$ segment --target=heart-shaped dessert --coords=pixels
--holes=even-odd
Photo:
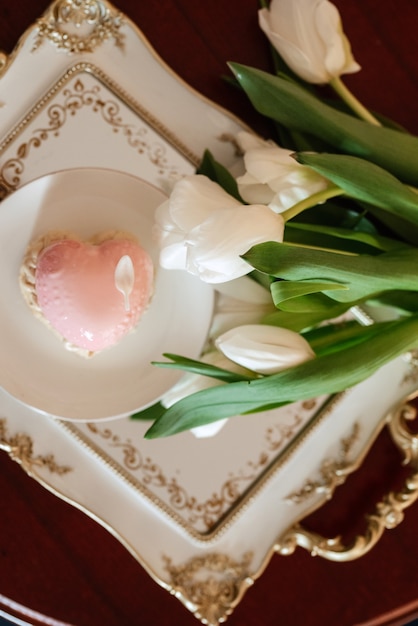
[[[153,290],[153,263],[147,252],[127,234],[110,235],[97,237],[87,242],[81,241],[72,236],[64,237],[49,236],[32,246],[26,258],[21,275],[21,288],[32,310],[36,310],[39,317],[57,332],[69,347],[89,356],[118,343],[120,339],[135,327],[148,304]]]

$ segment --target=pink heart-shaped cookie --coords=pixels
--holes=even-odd
[[[137,324],[151,297],[153,286],[153,265],[148,253],[135,242],[128,239],[109,239],[97,244],[87,243],[71,239],[62,239],[49,244],[38,256],[35,275],[35,286],[38,305],[45,320],[68,342],[72,345],[92,353],[114,345]]]

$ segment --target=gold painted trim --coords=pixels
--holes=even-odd
[[[119,454],[119,460],[107,453],[94,441],[79,429],[76,424],[64,423],[73,435],[118,474],[126,482],[142,494],[161,510],[190,533],[198,537],[211,535],[219,525],[231,507],[235,508],[244,491],[251,489],[266,467],[277,461],[277,452],[292,440],[303,421],[302,414],[304,410],[314,409],[315,404],[306,403],[292,416],[292,422],[285,425],[279,423],[268,427],[265,433],[265,444],[263,449],[259,451],[256,459],[248,461],[245,466],[234,472],[229,472],[226,481],[206,500],[201,500],[179,484],[176,477],[166,475],[158,463],[143,454],[139,447],[134,445],[129,439],[123,439],[108,426],[101,423],[87,423],[86,425],[90,432],[104,441]],[[157,495],[157,491],[169,497],[169,505]],[[131,472],[140,472],[141,478],[135,477]],[[198,522],[204,530],[196,529]],[[247,485],[251,482],[251,486],[244,488],[240,485]]]
[[[55,0],[34,23],[23,32],[14,48],[10,54],[0,51],[0,78],[10,67],[29,37],[35,34],[35,41],[32,52],[38,48],[46,38],[59,49],[66,50],[68,54],[92,53],[102,43],[107,39],[113,38],[117,47],[123,50],[124,46],[125,35],[119,29],[128,21],[132,24],[131,20],[106,0]],[[83,36],[66,31],[66,25],[70,23],[76,30],[79,28],[78,23],[82,26],[83,22],[89,26],[89,32]],[[96,16],[93,5],[97,5]],[[80,13],[76,15],[79,4]],[[69,4],[69,10],[64,6]],[[88,4],[92,5],[90,10]]]
[[[6,418],[0,418],[0,449],[6,452],[9,456],[11,460],[17,462],[28,475],[53,495],[77,509],[97,523],[118,540],[143,568],[152,579],[163,588],[172,593],[173,591],[169,584],[158,576],[152,567],[141,555],[126,538],[121,535],[110,523],[87,507],[76,500],[64,494],[52,484],[34,468],[47,466],[52,474],[55,467],[60,468],[58,473],[67,473],[67,471],[73,471],[73,468],[65,466],[56,466],[54,456],[50,455],[33,457],[33,441],[27,434],[19,433],[11,436],[7,434],[6,422]],[[52,461],[51,465],[49,462],[50,458]]]
[[[32,50],[34,53],[47,39],[60,50],[63,50],[69,54],[91,53],[106,40],[113,39],[116,47],[124,49],[125,35],[119,31],[124,22],[122,14],[106,2],[99,0],[55,0],[42,17],[37,20],[36,24],[38,31]],[[86,27],[88,32],[77,33]]]
[[[283,535],[266,556],[258,572],[250,575],[248,571],[252,556],[250,552],[245,555],[234,580],[213,577],[210,572],[212,563],[221,570],[223,563],[227,573],[230,563],[227,556],[214,553],[192,559],[180,566],[174,567],[170,559],[166,559],[173,589],[172,593],[204,624],[215,626],[224,622],[233,611],[248,588],[262,575],[274,553],[285,555],[293,554],[297,546],[305,548],[314,556],[319,556],[333,561],[344,562],[362,557],[378,542],[385,530],[394,528],[404,519],[404,510],[418,500],[418,435],[411,433],[405,423],[417,417],[417,410],[408,403],[418,396],[418,391],[408,397],[393,411],[388,414],[386,421],[394,443],[403,453],[405,463],[410,464],[412,471],[401,490],[395,493],[391,492],[377,504],[373,513],[367,517],[368,527],[365,534],[357,536],[350,546],[344,546],[340,537],[328,539],[307,530],[300,524],[296,524]],[[346,460],[359,433],[359,426],[355,424],[351,434],[341,442],[341,457]],[[344,463],[344,474],[357,468],[359,464]],[[336,474],[342,468],[338,462],[334,466]],[[206,576],[201,574],[206,570],[210,570]]]
[[[245,553],[239,562],[222,553],[216,552],[192,558],[180,566],[175,566],[170,558],[165,557],[166,568],[170,576],[172,590],[172,594],[180,600],[190,612],[205,625],[214,626],[224,622],[241,600],[247,589],[253,584],[253,580],[249,574],[249,567],[253,556],[252,552]]]
[[[251,131],[250,127],[237,116],[222,106],[203,95],[189,84],[170,67],[162,58],[148,40],[145,35],[131,18],[125,14],[118,12],[126,24],[128,24],[137,37],[148,52],[169,75],[191,95],[226,117],[241,127]],[[8,55],[0,50],[0,79],[5,71],[9,69],[14,59],[18,54],[27,38],[37,29],[37,22],[27,28],[20,38],[12,52]],[[190,162],[196,166],[201,161],[201,155],[194,155]],[[110,11],[116,11],[114,5],[106,0],[102,0],[102,3],[108,7]],[[230,138],[223,134],[217,138],[221,141],[230,141]],[[49,7],[44,14],[45,15],[50,11]],[[185,156],[187,154],[182,152]]]
[[[217,626],[225,620],[239,603],[247,589],[253,584],[254,579],[248,571],[253,557],[253,552],[247,552],[237,561],[225,553],[212,552],[193,557],[181,565],[174,565],[170,556],[164,555],[162,559],[169,578],[168,583],[156,574],[153,568],[129,542],[108,522],[87,507],[60,492],[36,471],[37,467],[47,467],[51,473],[65,474],[73,469],[69,467],[57,464],[53,455],[34,456],[32,439],[28,435],[21,433],[8,435],[5,418],[0,418],[0,450],[4,450],[12,460],[20,464],[23,470],[51,493],[88,516],[116,538],[135,559],[155,582],[182,602],[184,606],[207,626]]]
[[[344,545],[341,537],[327,538],[303,528],[300,524],[294,525],[280,538],[275,547],[275,551],[282,555],[293,554],[298,545],[309,551],[313,556],[317,555],[332,561],[344,562],[360,558],[372,549],[382,536],[385,530],[395,528],[404,520],[404,510],[415,503],[418,498],[418,434],[411,432],[406,423],[416,418],[418,411],[410,402],[418,397],[418,390],[410,395],[394,410],[386,416],[389,432],[394,443],[403,455],[403,465],[408,465],[411,470],[399,492],[389,491],[375,506],[373,512],[366,517],[367,527],[363,535],[357,535],[349,545]]]
[[[157,497],[139,484],[123,467],[107,454],[89,438],[83,433],[78,430],[76,425],[72,423],[58,420],[57,423],[76,439],[79,444],[88,449],[91,453],[120,477],[125,482],[150,500],[160,511],[166,515],[194,539],[203,544],[209,544],[215,541],[232,527],[233,523],[244,513],[247,507],[256,496],[277,473],[295,452],[303,445],[306,440],[321,424],[326,417],[332,412],[345,396],[346,392],[335,395],[326,400],[317,411],[315,411],[298,433],[279,453],[267,466],[247,489],[239,495],[236,501],[213,528],[204,533],[199,532],[184,521],[180,516]]]
[[[403,357],[409,365],[408,371],[406,373],[403,379],[402,383],[414,387],[418,386],[418,350],[414,350],[407,353]]]
[[[323,494],[327,501],[331,499],[337,487],[344,483],[349,474],[359,467],[360,463],[359,459],[355,462],[349,462],[349,457],[355,444],[359,437],[360,427],[358,423],[355,423],[350,435],[340,441],[340,452],[337,459],[325,459],[322,463],[319,472],[321,477],[316,480],[308,479],[300,489],[289,494],[285,499],[288,503],[299,504],[318,494]]]
[[[70,466],[58,464],[53,454],[43,455],[34,455],[33,447],[33,440],[27,435],[23,433],[17,433],[14,435],[8,435],[6,424],[6,419],[0,417],[0,449],[6,451],[13,460],[20,464],[26,473],[33,477],[38,477],[37,468],[43,469],[47,468],[53,474],[64,475],[73,470]]]
[[[0,199],[16,189],[21,183],[21,176],[25,169],[26,161],[36,147],[37,151],[51,137],[57,135],[69,116],[73,115],[80,108],[88,106],[100,113],[104,123],[108,124],[112,132],[122,132],[131,148],[141,151],[145,149],[144,139],[133,134],[131,126],[120,119],[117,102],[104,102],[99,93],[83,93],[82,73],[90,74],[130,110],[189,162],[196,167],[201,159],[186,147],[183,142],[143,106],[128,95],[120,86],[97,67],[90,63],[80,62],[69,68],[31,109],[29,113],[10,131],[0,145],[0,155],[8,149],[40,114],[46,111],[50,117],[48,126],[33,129],[29,139],[17,145],[13,156],[9,157],[0,167]],[[161,173],[166,169],[170,170],[170,165],[165,162],[162,147],[153,145],[149,149],[149,158]],[[54,103],[54,98],[77,77],[72,93],[65,93],[65,103],[60,105]]]

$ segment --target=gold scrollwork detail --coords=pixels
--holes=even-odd
[[[412,350],[404,355],[404,359],[406,360],[409,365],[409,367],[402,381],[403,385],[412,385],[415,387],[418,383],[418,350]]]
[[[192,558],[181,566],[175,566],[168,557],[164,558],[166,568],[171,579],[170,584],[170,591],[205,625],[214,626],[224,622],[238,604],[248,587],[254,583],[249,574],[249,567],[253,557],[253,553],[247,552],[239,562],[222,553],[212,553]]]
[[[321,556],[329,560],[344,562],[359,558],[371,550],[383,535],[384,531],[397,527],[404,520],[404,511],[418,500],[418,434],[412,432],[406,423],[417,418],[417,408],[410,403],[418,397],[418,391],[404,399],[400,406],[389,414],[387,421],[389,432],[394,443],[403,455],[403,465],[409,465],[410,471],[400,490],[388,492],[375,506],[374,511],[366,517],[367,526],[364,534],[356,536],[350,544],[345,545],[340,536],[333,538],[326,538],[314,532],[309,531],[300,524],[294,525],[281,537],[275,546],[275,551],[282,555],[292,554],[298,546],[305,548],[313,555]]]
[[[58,48],[64,50],[70,54],[92,52],[107,39],[113,38],[116,46],[124,49],[124,35],[120,31],[123,21],[122,13],[112,10],[103,0],[56,0],[44,16],[37,21],[38,32],[32,50],[36,51],[46,38]]]
[[[35,149],[39,149],[50,137],[59,137],[60,132],[68,121],[83,109],[88,110],[97,115],[115,134],[119,133],[138,154],[146,156],[151,164],[157,168],[160,174],[167,172],[171,175],[177,175],[175,167],[168,162],[165,146],[157,140],[152,140],[146,127],[139,127],[124,121],[118,101],[104,96],[100,85],[95,85],[88,89],[81,78],[76,78],[73,83],[64,89],[62,93],[62,100],[51,105],[46,109],[47,121],[43,127],[34,129],[29,138],[18,146],[14,156],[10,158],[0,167],[0,200],[20,185],[21,177],[25,170],[25,161]]]
[[[287,496],[286,501],[290,503],[298,504],[310,498],[316,494],[323,494],[329,500],[338,486],[344,483],[348,475],[353,472],[356,466],[351,462],[349,462],[349,458],[355,443],[358,439],[360,428],[358,423],[355,423],[349,436],[341,440],[339,457],[336,459],[327,459],[322,462],[320,469],[320,479],[316,480],[308,480],[299,490],[294,492]]]
[[[176,478],[166,476],[162,468],[150,458],[142,455],[141,451],[128,440],[122,440],[119,435],[115,434],[108,428],[100,428],[96,423],[90,423],[86,425],[91,433],[107,440],[110,446],[121,451],[123,465],[131,472],[140,472],[140,481],[143,487],[160,489],[167,494],[170,506],[175,510],[182,513],[189,524],[200,526],[204,532],[210,531],[216,524],[229,505],[233,504],[241,493],[239,486],[241,482],[249,478],[246,476],[235,476],[230,478],[222,487],[218,494],[214,493],[206,501],[200,502],[193,496],[187,493],[186,489],[179,484]]]
[[[245,466],[233,474],[220,486],[219,490],[204,501],[200,501],[179,484],[175,477],[167,477],[162,468],[149,457],[144,457],[139,449],[128,439],[123,439],[108,428],[101,427],[95,423],[90,423],[86,425],[90,433],[106,441],[112,448],[121,450],[123,466],[130,471],[139,473],[141,485],[146,488],[153,487],[159,489],[168,496],[168,503],[176,511],[182,514],[187,523],[199,528],[201,532],[211,532],[222,517],[227,511],[241,496],[246,487],[268,466],[274,455],[288,442],[293,438],[303,421],[301,415],[296,412],[286,424],[278,423],[268,428],[265,434],[265,447],[259,454],[257,459],[248,461]],[[312,406],[302,406],[302,410],[312,410]]]
[[[20,464],[27,474],[32,476],[36,475],[36,468],[46,468],[52,473],[63,475],[71,471],[71,467],[64,465],[59,465],[56,461],[54,455],[50,454],[46,455],[34,455],[33,448],[33,440],[26,434],[22,433],[18,433],[14,435],[8,435],[6,425],[6,421],[4,418],[0,420],[0,448],[8,453],[11,459]]]
[[[0,173],[0,201],[2,200],[13,191],[13,187],[7,183],[7,182]]]

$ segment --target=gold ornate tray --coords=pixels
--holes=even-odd
[[[205,623],[216,625],[231,613],[253,581],[261,575],[273,553],[289,554],[299,545],[333,560],[357,558],[371,548],[385,530],[400,522],[403,510],[417,498],[417,440],[407,430],[403,405],[418,383],[418,370],[413,359],[404,357],[393,362],[361,385],[336,397],[318,399],[257,415],[231,419],[215,438],[198,439],[190,432],[169,439],[148,441],[143,438],[147,425],[126,419],[74,424],[36,413],[0,391],[0,446],[49,490],[87,513],[114,534],[158,583],[177,596],[196,617]],[[234,148],[227,139],[243,126],[241,122],[189,89],[164,65],[132,22],[104,0],[76,4],[85,11],[71,10],[72,3],[57,0],[22,38],[14,54],[3,58],[0,81],[0,189],[3,197],[26,183],[51,172],[84,166],[119,169],[139,177],[168,192],[176,178],[192,172],[206,147],[227,166],[235,162]],[[378,433],[388,421],[395,441],[411,466],[411,480],[400,494],[391,494],[375,508],[366,534],[349,546],[305,532],[299,521],[331,497],[336,487],[359,466]],[[36,74],[37,83],[28,79]]]

